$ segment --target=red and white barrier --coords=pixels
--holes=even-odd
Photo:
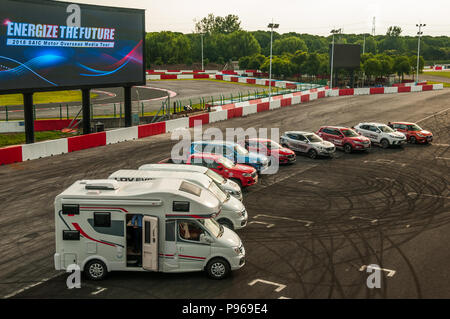
[[[162,134],[169,133],[181,128],[190,128],[199,123],[206,124],[248,115],[307,102],[324,97],[379,94],[386,94],[408,92],[417,92],[443,89],[443,84],[434,84],[432,85],[424,85],[361,89],[330,89],[326,87],[297,92],[273,97],[271,102],[266,98],[230,104],[219,107],[213,112],[178,119],[103,132],[31,144],[0,148],[0,165],[14,163],[46,157],[117,143]]]

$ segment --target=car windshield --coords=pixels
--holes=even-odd
[[[210,169],[209,168],[206,172],[206,175],[219,185],[224,184],[226,183],[226,179],[217,173],[213,171]]]
[[[345,129],[347,130],[341,130],[341,132],[345,135],[343,136],[350,137],[357,137],[359,136],[355,131],[350,129]]]
[[[274,149],[272,150],[279,149],[281,148],[281,145],[273,141],[268,141],[264,143],[268,149]]]
[[[315,134],[311,134],[309,135],[305,135],[306,138],[312,143],[314,143],[323,142],[323,141],[320,137]]]
[[[245,155],[244,156],[248,154],[249,153],[245,148],[240,145],[236,145],[234,148],[236,152],[237,153],[241,155]]]
[[[218,222],[213,219],[201,219],[203,220],[198,220],[214,237],[218,238],[222,236],[223,232],[223,226],[219,225]]]
[[[216,182],[211,182],[211,183],[208,189],[218,198],[222,205],[225,201],[227,201],[229,197],[229,194],[224,192],[214,183]],[[226,195],[228,194],[228,196]]]
[[[408,125],[408,130],[411,131],[421,131],[422,129],[422,128],[415,124],[411,125]]]
[[[217,162],[221,164],[226,168],[230,169],[234,167],[235,166],[233,162],[230,160],[224,157],[219,157],[217,160]]]
[[[395,131],[391,128],[385,125],[382,125],[377,127],[383,132],[386,133],[391,133]]]

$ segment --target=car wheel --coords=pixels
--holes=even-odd
[[[232,222],[227,219],[222,219],[218,220],[218,223],[229,229],[234,230],[234,226]]]
[[[221,258],[215,258],[208,262],[208,263],[206,267],[207,272],[210,277],[210,278],[218,280],[222,279],[228,276],[230,272],[230,267],[228,263],[228,262]]]
[[[409,140],[410,143],[412,144],[416,144],[417,142],[416,138],[413,136],[411,136]]]
[[[345,153],[351,153],[353,150],[352,146],[350,144],[346,144],[345,143],[344,148]]]
[[[84,269],[84,272],[86,276],[89,280],[98,281],[102,280],[106,277],[107,273],[107,268],[105,264],[102,261],[98,260],[90,260],[86,265]]]
[[[385,149],[389,147],[389,145],[390,145],[388,140],[386,139],[382,139],[381,141],[381,145],[383,149]]]
[[[313,149],[308,152],[308,156],[312,159],[318,158],[317,157],[317,151],[316,151]]]
[[[239,179],[231,178],[230,180],[238,184],[239,187],[242,188],[242,183]]]

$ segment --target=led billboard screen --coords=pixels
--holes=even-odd
[[[360,45],[346,44],[335,44],[334,55],[334,68],[345,68],[354,69],[360,67],[361,47]],[[330,46],[330,60],[331,58],[332,44]]]
[[[0,0],[0,93],[6,93],[30,91],[58,90],[71,88],[100,87],[145,84],[144,42],[145,34],[145,10],[115,8],[54,1],[12,0]]]

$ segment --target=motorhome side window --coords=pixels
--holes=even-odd
[[[166,224],[166,241],[171,241],[171,242],[175,241],[175,227],[176,223],[173,219],[173,221],[167,221]]]
[[[196,196],[200,197],[202,189],[198,186],[194,184],[184,181],[183,181],[180,186],[179,190]]]
[[[109,212],[94,212],[94,227],[111,227],[111,213]]]
[[[200,235],[204,233],[203,229],[196,223],[191,221],[178,221],[178,233],[180,238],[184,240],[195,241],[199,242],[200,240]]]
[[[174,201],[173,204],[173,211],[176,212],[189,212],[190,210],[190,202],[186,201]]]

